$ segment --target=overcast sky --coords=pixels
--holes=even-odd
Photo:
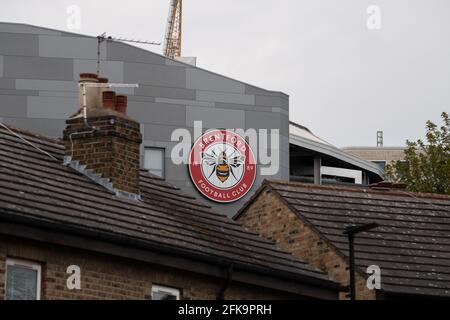
[[[384,130],[385,145],[403,145],[406,139],[415,139],[423,136],[425,122],[429,119],[439,122],[441,111],[450,111],[450,1],[445,0],[248,0],[184,0],[183,56],[198,56],[198,66],[266,89],[282,91],[290,95],[290,119],[307,126],[319,136],[338,146],[361,145],[376,145],[376,130]],[[169,4],[169,0],[135,0],[121,1],[91,0],[38,0],[0,0],[0,21],[20,22],[91,35],[97,35],[105,31],[111,35],[159,41],[163,41]],[[66,8],[70,5],[78,5],[81,9],[81,30],[68,30]],[[367,26],[367,8],[371,5],[378,5],[381,11],[381,30],[369,30]],[[146,47],[161,54],[162,47]]]

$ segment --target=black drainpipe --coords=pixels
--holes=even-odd
[[[226,280],[223,286],[219,292],[217,296],[217,300],[224,300],[225,298],[225,293],[229,286],[232,281],[233,269],[233,264],[230,264],[228,268],[226,270]]]
[[[378,227],[379,225],[376,223],[369,223],[364,225],[356,225],[348,226],[343,233],[348,236],[349,250],[349,268],[350,276],[349,274],[350,282],[350,300],[356,300],[356,291],[355,268],[355,258],[354,241],[355,235],[359,233],[368,231]]]

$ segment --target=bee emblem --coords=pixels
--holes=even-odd
[[[224,183],[230,178],[230,174],[237,181],[239,181],[235,174],[234,169],[238,168],[245,163],[245,156],[241,155],[233,156],[236,152],[235,150],[229,157],[224,150],[218,154],[212,149],[211,154],[205,153],[202,154],[202,158],[205,163],[212,168],[212,169],[208,177],[208,179],[215,174],[220,182]]]
[[[224,129],[221,130],[215,129],[207,131],[195,141],[189,154],[189,163],[188,167],[190,176],[194,186],[203,196],[212,201],[222,203],[232,203],[244,197],[251,189],[257,174],[255,157],[249,143],[241,136],[233,131]]]

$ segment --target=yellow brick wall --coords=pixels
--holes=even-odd
[[[248,207],[246,211],[238,217],[238,221],[247,228],[254,231],[271,240],[276,241],[278,247],[286,251],[290,252],[295,256],[312,265],[327,272],[331,279],[345,285],[349,285],[349,273],[347,268],[347,264],[341,256],[336,253],[314,230],[305,224],[281,201],[279,197],[269,190],[264,190],[252,204]],[[374,291],[369,290],[366,286],[366,280],[357,274],[356,281],[357,299],[375,299],[376,295]],[[341,293],[340,298],[345,299],[346,293]]]
[[[395,150],[379,148],[379,149],[353,149],[344,149],[345,152],[352,154],[366,160],[373,161],[386,161],[387,164],[398,160],[403,160],[405,157],[404,150],[402,149]]]
[[[152,284],[168,286],[181,289],[183,299],[189,300],[204,299],[216,299],[218,293],[223,286],[225,280],[195,274],[134,261],[86,251],[29,242],[12,238],[6,238],[0,237],[0,300],[4,300],[5,290],[5,262],[7,257],[12,258],[29,260],[40,263],[42,267],[42,284],[41,299],[150,299]],[[258,287],[232,283],[226,292],[225,299],[290,299],[298,297],[281,292]],[[68,265],[78,265],[81,269],[81,290],[69,290],[65,284],[69,276],[66,272]]]

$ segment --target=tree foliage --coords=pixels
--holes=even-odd
[[[406,143],[405,156],[404,161],[397,161],[391,164],[387,165],[385,173],[385,180],[389,181],[407,183],[409,191],[446,194],[450,194],[450,121],[448,113],[443,112],[441,116],[444,124],[440,127],[428,120],[426,126],[426,142],[421,139],[414,142],[408,141]]]

